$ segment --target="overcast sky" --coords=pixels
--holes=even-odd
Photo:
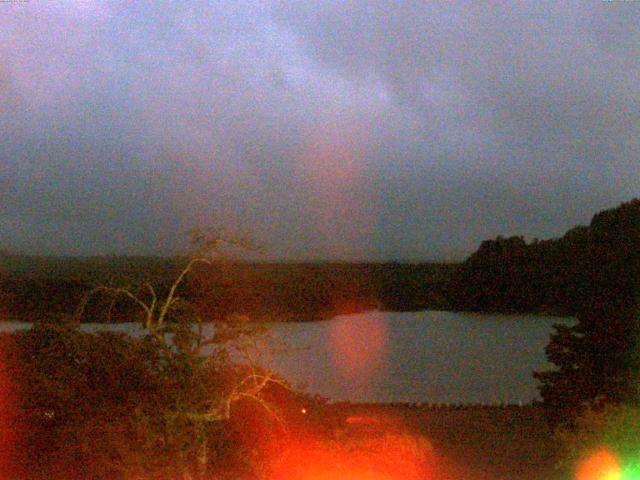
[[[474,251],[480,241],[500,234],[544,238],[559,236],[574,225],[587,223],[595,212],[640,195],[640,2],[616,1],[433,2],[406,0],[317,1],[148,1],[34,0],[0,4],[0,248],[32,253],[64,254],[169,253],[184,247],[185,231],[193,225],[218,225],[248,233],[265,245],[270,259],[456,259]]]

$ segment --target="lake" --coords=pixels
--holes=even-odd
[[[532,371],[550,368],[544,353],[554,323],[570,324],[574,319],[526,315],[496,315],[433,311],[395,313],[373,311],[367,313],[339,316],[327,321],[269,324],[270,336],[282,339],[290,348],[287,354],[263,354],[259,362],[274,369],[295,386],[303,387],[307,392],[338,400],[378,402],[447,403],[528,403],[539,397]],[[89,332],[108,328],[134,334],[141,332],[136,324],[105,325],[101,324],[85,324],[81,327]],[[30,325],[17,323],[0,323],[0,331],[13,331]]]

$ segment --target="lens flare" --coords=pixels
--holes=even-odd
[[[576,480],[621,480],[623,479],[619,462],[615,454],[605,447],[594,452],[580,464],[576,472]]]
[[[426,480],[433,478],[434,460],[431,444],[422,438],[408,435],[389,434],[376,438],[315,442],[301,442],[289,445],[283,455],[274,463],[268,476],[270,480],[392,480],[398,479],[407,480]]]
[[[621,478],[623,480],[640,480],[640,469],[637,463],[629,465],[625,465],[625,469],[624,467]]]
[[[329,350],[331,355],[332,363],[341,374],[356,384],[362,385],[367,382],[375,371],[383,366],[388,340],[387,324],[384,320],[383,312],[371,312],[358,317],[346,319],[340,318],[334,320],[331,324],[329,332]]]
[[[334,194],[345,186],[351,185],[363,176],[364,161],[367,151],[366,147],[369,136],[369,128],[354,119],[331,115],[328,118],[315,122],[307,134],[308,140],[304,147],[301,157],[301,162],[304,169],[303,174],[319,187],[326,189],[329,193]]]
[[[355,118],[335,112],[328,112],[325,116],[312,122],[305,137],[307,140],[300,151],[298,166],[301,178],[305,180],[308,192],[306,206],[309,210],[313,225],[314,233],[324,244],[327,251],[322,253],[335,257],[360,257],[371,247],[370,243],[377,225],[377,216],[370,190],[365,181],[366,174],[365,167],[369,149],[371,130],[370,126]]]

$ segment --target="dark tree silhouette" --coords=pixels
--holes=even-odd
[[[549,360],[556,366],[555,370],[534,373],[541,384],[539,388],[552,423],[569,423],[587,407],[598,408],[606,404],[637,403],[640,399],[638,387],[640,379],[640,319],[638,297],[640,290],[640,200],[635,199],[614,209],[603,211],[594,216],[588,230],[572,233],[579,236],[580,248],[576,250],[572,261],[574,272],[573,286],[580,302],[577,306],[577,323],[571,327],[557,325],[546,351]]]

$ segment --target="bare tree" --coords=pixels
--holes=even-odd
[[[209,443],[211,425],[231,419],[233,404],[246,399],[254,402],[280,422],[277,412],[263,397],[266,388],[273,383],[290,388],[271,371],[258,366],[254,353],[261,351],[256,337],[263,332],[263,326],[242,315],[232,315],[225,321],[216,324],[212,332],[205,328],[207,323],[191,303],[179,295],[181,285],[199,263],[211,266],[224,259],[226,248],[255,249],[253,243],[244,238],[228,238],[211,231],[194,233],[195,252],[188,257],[164,296],[148,281],[137,289],[129,287],[98,285],[84,296],[75,313],[75,317],[79,321],[89,301],[97,295],[109,295],[113,303],[119,298],[127,298],[143,311],[142,327],[145,333],[144,341],[151,341],[159,351],[162,362],[162,373],[175,388],[167,394],[168,405],[157,405],[157,411],[164,419],[162,436],[172,435],[176,430],[188,428],[190,438],[188,451],[184,452],[180,476],[184,480],[205,478],[210,461],[211,449]],[[212,387],[211,380],[224,362],[232,363],[231,344],[235,352],[245,363],[245,371],[229,385]]]

